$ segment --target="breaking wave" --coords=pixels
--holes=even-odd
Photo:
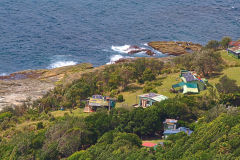
[[[126,45],[122,45],[124,46],[113,46],[110,48],[114,51],[121,53],[130,53],[132,51],[140,50],[145,49],[147,48],[144,48],[136,46]]]
[[[113,64],[117,61],[121,59],[132,58],[134,57],[125,56],[119,55],[114,55],[110,57],[110,62],[106,63],[109,64]]]
[[[0,73],[0,76],[6,76],[8,74],[4,73]]]
[[[124,53],[128,53],[130,51],[130,47],[132,46],[129,45],[126,45],[122,46],[112,46],[111,49],[117,52]]]
[[[51,69],[61,67],[75,65],[77,64],[77,62],[71,61],[58,61],[53,63],[47,68]]]

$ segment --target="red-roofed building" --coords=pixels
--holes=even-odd
[[[229,43],[229,45],[228,50],[227,50],[229,55],[231,55],[236,58],[239,59],[240,59],[240,41],[233,41]]]
[[[147,147],[153,147],[157,145],[157,144],[149,142],[144,142],[143,141],[142,146]]]
[[[233,47],[240,46],[240,41],[232,41],[229,43],[229,47]]]

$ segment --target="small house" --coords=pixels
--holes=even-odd
[[[180,74],[180,79],[181,77],[182,82],[178,83],[179,84],[172,85],[172,87],[175,91],[176,88],[181,88],[182,92],[182,93],[186,94],[184,93],[200,93],[198,92],[202,91],[206,89],[206,81],[205,79],[201,79],[200,76],[199,76],[194,72],[183,70],[182,70]]]
[[[237,46],[235,47],[228,48],[227,52],[228,50],[228,55],[230,55],[234,57],[235,58],[240,59],[240,46]]]
[[[174,119],[167,119],[163,122],[164,126],[164,130],[175,130],[177,128],[177,124],[178,120]]]
[[[188,135],[190,135],[193,131],[188,128],[184,127],[181,127],[177,128],[177,120],[173,119],[167,119],[162,123],[164,124],[164,128],[163,137],[165,139],[170,135],[176,134],[180,132],[184,132]]]
[[[92,112],[96,111],[98,107],[104,107],[109,109],[109,110],[114,107],[115,107],[116,101],[114,98],[107,97],[107,96],[98,95],[94,95],[88,99],[86,105],[84,109],[84,112]]]
[[[228,50],[227,48],[228,55],[230,55],[234,57],[235,58],[240,59],[240,41],[231,41],[228,45]]]
[[[145,108],[150,106],[157,102],[160,102],[169,98],[167,97],[166,96],[154,93],[146,93],[148,94],[139,95],[139,104],[138,106]]]

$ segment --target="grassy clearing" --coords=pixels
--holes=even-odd
[[[219,79],[225,75],[229,77],[231,79],[236,80],[236,82],[239,86],[240,84],[240,67],[230,67],[232,68],[227,68],[223,70],[221,75],[217,77],[209,79],[209,83],[213,85],[214,85],[219,82]]]
[[[172,98],[176,96],[176,94],[172,93],[170,93],[170,89],[172,88],[172,85],[176,84],[182,81],[179,78],[179,73],[170,73],[172,74],[162,75],[161,74],[160,79],[162,79],[162,85],[157,87],[158,94],[161,94],[170,98]]]
[[[170,74],[164,75],[160,75],[157,79],[156,81],[160,80],[158,79],[162,80],[162,85],[157,87],[156,88],[157,92],[158,90],[158,94],[161,94],[171,98],[175,97],[176,94],[170,93],[169,91],[171,88],[173,84],[179,83],[180,80],[178,80],[179,78],[179,73],[172,73]],[[129,109],[132,108],[132,105],[137,104],[138,104],[139,98],[138,100],[138,95],[144,94],[143,93],[143,86],[138,86],[138,89],[134,89],[129,91],[119,93],[122,94],[125,100],[125,101],[121,103],[117,103],[116,107],[121,107]]]
[[[224,50],[219,52],[225,63],[229,66],[234,66],[238,65],[239,67],[240,63],[240,59],[237,59],[233,57],[230,55],[228,55],[227,51]]]
[[[77,109],[72,110],[72,113],[70,110],[66,110],[62,111],[60,110],[51,112],[51,114],[56,118],[65,116],[63,115],[65,114],[69,114],[71,116],[85,117],[89,115],[91,113],[84,113],[83,110],[85,109],[81,108],[77,108]]]
[[[158,93],[166,96],[170,98],[172,98],[176,96],[176,94],[172,93],[170,93],[170,90],[173,84],[176,84],[182,81],[179,78],[179,73],[172,73],[170,74],[158,76],[158,80],[161,79],[162,81],[162,85],[155,88],[157,89]],[[143,93],[143,86],[138,89],[138,90],[122,92],[121,94],[124,96],[125,101],[122,103],[117,103],[117,107],[123,107],[132,108],[132,104],[133,105],[138,103],[138,95],[144,94]],[[240,67],[231,67],[223,70],[221,74],[218,76],[211,78],[208,80],[211,85],[215,86],[215,84],[219,82],[219,79],[225,75],[226,75],[231,79],[236,80],[238,85],[240,85]],[[201,96],[205,94],[208,94],[208,90],[204,90],[206,91],[201,91],[200,94],[192,95],[195,96]],[[238,60],[232,57],[226,57],[230,60],[231,60],[238,62]],[[240,65],[240,60],[239,63]],[[236,64],[235,62],[233,63]]]

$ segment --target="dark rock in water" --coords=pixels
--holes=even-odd
[[[150,56],[154,56],[156,54],[154,52],[149,49],[141,48],[135,45],[131,46],[130,46],[128,50],[128,54],[134,54],[142,52],[144,52],[148,55]]]
[[[161,53],[177,56],[184,54],[186,54],[201,50],[202,46],[199,44],[195,44],[191,42],[185,42],[177,41],[179,42],[169,41],[155,41],[153,42],[149,42],[148,45],[158,51],[163,52]]]
[[[116,61],[115,60],[115,64],[120,63],[122,63],[131,61],[132,57],[131,59],[129,58],[122,58],[120,59]]]
[[[153,51],[149,50],[148,51],[147,49],[146,54],[150,56],[154,56],[155,54]]]
[[[133,49],[140,50],[141,48],[135,45],[132,45],[132,47],[131,45],[129,49]]]

